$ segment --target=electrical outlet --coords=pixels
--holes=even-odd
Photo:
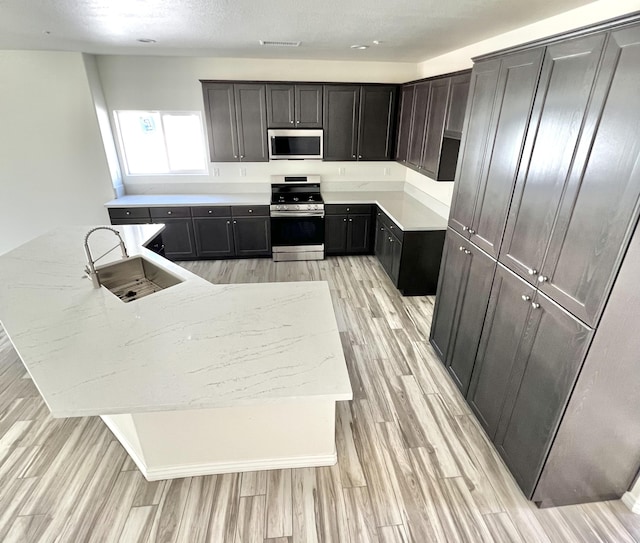
[[[343,167],[339,167],[338,170],[338,175],[340,176],[344,176],[345,174],[345,168]]]
[[[242,177],[246,177],[246,169],[245,167],[241,167],[240,170],[240,176]]]
[[[213,176],[217,176],[216,177],[220,176],[220,169],[218,167],[214,167],[213,170]]]
[[[390,176],[390,169],[389,167],[385,167],[384,170],[384,176]]]

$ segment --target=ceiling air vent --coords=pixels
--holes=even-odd
[[[296,47],[300,46],[301,42],[299,41],[281,41],[263,40],[259,40],[260,46],[287,47]]]

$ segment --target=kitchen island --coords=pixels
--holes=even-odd
[[[100,416],[112,430],[148,480],[250,470],[329,465],[336,462],[334,427],[336,402],[353,398],[327,283],[321,282],[214,285],[144,248],[162,229],[163,225],[115,226],[122,234],[130,256],[140,255],[181,280],[179,284],[126,304],[104,287],[95,290],[83,270],[86,264],[82,241],[90,226],[58,228],[0,257],[0,321],[54,417]],[[114,234],[99,230],[90,240],[93,255],[100,255],[117,243]],[[119,259],[119,252],[113,251],[98,264]]]

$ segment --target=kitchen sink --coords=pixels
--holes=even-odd
[[[131,302],[181,283],[184,280],[179,278],[141,256],[134,256],[97,268],[100,284],[106,288],[124,302]]]

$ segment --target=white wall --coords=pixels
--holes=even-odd
[[[417,78],[417,64],[411,63],[333,61],[316,61],[174,57],[101,56],[96,59],[108,110],[127,109],[191,110],[201,111],[204,119],[203,102],[200,79],[279,80],[346,82],[378,82],[401,83]],[[384,162],[361,164],[350,162],[281,162],[274,163],[210,163],[209,175],[197,176],[168,176],[162,177],[124,176],[127,193],[195,192],[228,191],[240,186],[247,191],[255,190],[262,183],[262,190],[268,190],[269,175],[274,174],[297,173],[321,174],[325,181],[346,189],[361,187],[364,182],[391,182],[400,183],[404,181],[406,169],[394,163]]]
[[[114,196],[81,53],[0,51],[0,255],[58,225],[106,223],[109,219],[102,204]]]
[[[640,10],[640,2],[636,0],[600,0],[586,5],[514,30],[493,37],[424,61],[418,65],[419,78],[429,77],[450,72],[471,68],[473,57],[496,51],[596,23]]]

